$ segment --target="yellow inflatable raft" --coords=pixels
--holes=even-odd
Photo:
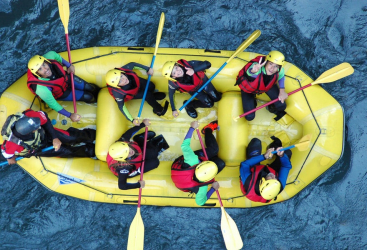
[[[256,118],[248,123],[243,117],[236,122],[232,118],[243,113],[239,88],[234,85],[237,74],[244,65],[259,54],[248,52],[242,52],[223,69],[212,82],[219,92],[223,92],[223,98],[211,109],[198,109],[198,119],[202,127],[214,120],[218,120],[220,130],[215,132],[219,147],[219,156],[226,162],[226,168],[215,178],[220,184],[220,192],[225,207],[237,207],[241,208],[267,205],[260,203],[252,202],[242,195],[239,184],[239,165],[245,158],[246,147],[251,138],[258,137],[263,143],[263,152],[270,141],[273,134],[281,139],[284,147],[294,144],[305,135],[312,134],[311,147],[305,151],[292,150],[293,154],[291,161],[293,166],[288,177],[286,186],[277,199],[269,204],[290,199],[337,162],[343,153],[344,121],[343,109],[337,101],[321,87],[316,85],[290,96],[287,100],[287,115],[277,122],[272,119],[274,115],[263,109],[256,112]],[[138,189],[125,191],[118,189],[117,178],[110,172],[105,161],[109,146],[133,125],[120,113],[114,100],[109,94],[107,88],[100,90],[97,104],[77,103],[77,109],[82,118],[80,122],[75,123],[47,107],[36,99],[32,106],[34,110],[43,110],[47,112],[55,127],[65,129],[71,126],[78,128],[97,128],[96,153],[98,159],[84,158],[46,158],[38,159],[34,157],[18,161],[19,166],[50,190],[78,198],[92,201],[125,204],[136,204],[138,199]],[[197,207],[194,197],[177,189],[171,180],[170,169],[173,160],[181,154],[180,146],[192,120],[183,110],[178,118],[173,119],[170,107],[164,118],[154,115],[150,106],[145,104],[141,118],[150,118],[151,124],[149,129],[164,135],[170,146],[160,157],[161,162],[158,168],[145,174],[146,185],[142,193],[142,205]],[[101,87],[105,87],[105,75],[108,70],[133,62],[150,65],[155,48],[117,47],[94,47],[72,51],[76,74],[82,78]],[[167,80],[161,75],[162,65],[167,61],[175,61],[182,58],[189,60],[208,60],[213,65],[206,73],[209,77],[215,73],[232,54],[232,51],[211,51],[200,49],[182,49],[160,48],[156,58],[152,80],[159,91],[168,92]],[[34,98],[26,86],[26,74],[7,89],[2,95],[0,101],[0,125],[2,126],[9,115],[29,108]],[[291,63],[286,62],[284,66],[286,77],[286,93],[313,82],[311,78]],[[133,116],[138,115],[141,100],[131,100],[126,105]],[[189,98],[189,94],[175,94],[176,107],[181,107],[183,101]],[[206,202],[205,207],[220,206],[215,194]],[[195,150],[200,148],[200,143],[195,133],[190,146]],[[258,106],[270,101],[265,94],[258,96]],[[68,112],[73,110],[72,102],[59,102]],[[142,77],[147,77],[145,71],[136,71]],[[136,182],[139,177],[133,177],[129,182]],[[63,51],[62,56],[67,59],[67,54]]]

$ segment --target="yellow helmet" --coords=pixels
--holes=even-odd
[[[206,182],[211,180],[215,177],[218,172],[218,168],[216,164],[214,162],[210,161],[203,161],[196,167],[195,172],[196,178],[201,182]]]
[[[262,179],[260,183],[260,193],[263,198],[267,200],[271,200],[276,197],[279,193],[281,188],[281,185],[279,181],[275,179],[265,180],[267,179],[263,178]]]
[[[28,63],[28,67],[31,72],[38,77],[40,77],[37,73],[37,72],[45,60],[46,61],[50,63],[52,63],[44,57],[39,55],[35,55],[30,59]]]
[[[121,75],[125,73],[124,71],[116,69],[111,69],[113,70],[109,70],[106,75],[106,83],[111,86],[114,87],[121,88],[118,85],[120,81],[121,77]]]
[[[163,65],[162,70],[162,75],[166,78],[171,81],[176,82],[176,80],[172,78],[171,79],[171,74],[174,67],[176,63],[177,62],[172,61],[168,61]]]
[[[283,66],[285,58],[283,54],[281,52],[277,51],[272,51],[266,56],[266,60],[272,62],[281,66]]]
[[[127,157],[129,154],[129,146],[127,142],[118,141],[118,142],[113,143],[109,148],[109,153],[112,158],[117,161],[124,161]]]

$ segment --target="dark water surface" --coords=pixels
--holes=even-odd
[[[154,46],[157,26],[162,10],[167,15],[160,47],[201,48],[224,50],[235,50],[244,39],[256,29],[260,29],[263,33],[247,50],[265,54],[273,49],[284,52],[286,60],[295,64],[315,79],[328,69],[344,61],[350,62],[355,69],[354,75],[334,83],[322,86],[343,105],[348,129],[344,155],[338,163],[294,198],[280,204],[259,208],[226,210],[238,225],[246,249],[367,249],[367,199],[366,150],[367,138],[366,129],[367,85],[364,80],[367,70],[367,2],[359,0],[288,0],[270,1],[250,0],[204,1],[162,0],[154,1],[142,0],[120,1],[114,0],[70,1],[71,14],[69,28],[72,49],[96,46]],[[136,211],[136,206],[103,204],[84,201],[50,192],[16,166],[0,168],[0,249],[126,249],[128,230]],[[43,54],[49,50],[66,51],[64,29],[59,18],[57,0],[0,0],[0,76],[0,92],[26,72],[27,62],[33,54]],[[145,225],[145,249],[225,249],[220,228],[221,209],[205,209],[143,206],[141,212]]]

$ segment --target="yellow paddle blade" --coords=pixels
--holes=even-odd
[[[309,147],[312,135],[310,134],[309,134],[305,136],[300,139],[299,143],[295,144],[294,146],[300,151],[304,151],[308,149]]]
[[[231,217],[227,214],[224,208],[225,207],[221,207],[222,212],[221,223],[221,227],[222,233],[226,247],[228,250],[237,249],[242,249],[243,245],[243,242],[237,227],[235,223]]]
[[[68,34],[68,30],[69,14],[70,14],[69,7],[69,0],[58,0],[58,5],[60,18],[63,24],[65,30],[65,34]]]
[[[348,63],[344,62],[326,71],[313,82],[312,85],[323,83],[328,83],[333,82],[340,79],[350,75],[354,73],[354,68]]]
[[[238,54],[244,50],[250,45],[261,35],[261,31],[260,30],[256,30],[240,45],[234,53],[226,62],[227,63],[233,59]]]
[[[163,11],[161,14],[161,15],[159,24],[156,38],[156,42],[154,55],[158,54],[157,53],[158,48],[161,38],[162,33],[165,20],[165,15]]]
[[[128,242],[127,249],[130,250],[143,250],[144,246],[144,225],[140,212],[140,207],[137,207],[137,212],[133,220],[131,225],[130,225]]]

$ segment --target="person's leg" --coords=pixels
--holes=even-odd
[[[95,98],[96,99],[97,99],[98,93],[100,89],[97,85],[87,82],[81,78],[75,75],[74,76],[74,81],[75,89],[82,90],[84,90],[84,92],[88,92],[92,94]]]
[[[95,151],[94,144],[88,144],[81,146],[73,147],[68,145],[62,144],[58,151],[52,150],[44,152],[40,152],[36,154],[37,156],[44,157],[59,157],[63,158],[80,157],[95,157]]]
[[[213,102],[217,102],[221,99],[222,95],[222,93],[218,92],[215,88],[211,82],[204,88],[204,90],[209,96],[212,100]],[[206,74],[203,82],[205,84],[208,80],[208,76],[207,78]]]
[[[69,88],[71,89],[67,89],[61,97],[56,100],[69,101],[73,101],[73,97],[71,87]],[[84,94],[84,91],[82,90],[76,90],[75,88],[75,97],[76,101],[78,101],[82,99]]]
[[[215,157],[209,158],[209,160],[214,162],[217,165],[218,169],[218,173],[219,173],[223,170],[225,166],[225,162],[217,156],[213,156]]]
[[[244,113],[245,113],[256,108],[256,106],[255,95],[251,93],[247,93],[241,90],[241,92],[242,104]],[[252,113],[245,116],[245,117],[247,121],[252,121],[255,117],[255,112]]]
[[[148,162],[146,159],[145,163],[144,168],[144,173],[148,172],[158,167],[160,162],[159,161],[156,157],[155,159],[150,159]]]
[[[85,81],[77,76],[75,75],[73,75],[74,83],[74,88],[77,90],[83,90],[85,89],[86,81]],[[71,86],[70,87],[71,89]]]
[[[190,102],[191,106],[194,108],[209,108],[213,107],[214,103],[212,99],[210,98],[208,94],[202,91],[196,95],[195,99]]]
[[[155,86],[153,82],[150,82],[149,85],[145,99],[146,102],[153,108],[153,112],[158,115],[161,116],[165,114],[168,108],[168,103],[166,100],[164,107],[163,107],[159,104],[154,96],[154,94]],[[142,78],[139,78],[140,82],[140,87],[138,92],[137,95],[135,95],[133,99],[142,99],[144,95],[145,89],[147,84],[147,80]]]
[[[145,132],[134,136],[133,139],[134,141],[138,143],[139,146],[143,146],[145,134]],[[153,131],[148,131],[147,138],[148,141],[155,137],[156,133]]]
[[[63,143],[66,143],[71,144],[84,142],[85,143],[93,143],[96,137],[96,130],[87,128],[85,129],[78,129],[71,127],[66,130],[67,131],[55,128],[56,137]]]
[[[206,128],[208,129],[205,129],[205,146],[206,144],[205,150],[209,159],[212,158],[218,154],[219,150],[218,144],[213,134],[213,132],[210,128]],[[205,155],[202,149],[201,149],[194,151],[194,153],[199,156],[205,156]]]
[[[286,102],[282,103],[279,101],[278,101],[273,104],[269,105],[268,108],[269,112],[274,113],[278,116],[274,119],[277,120],[278,120],[286,114],[284,110],[286,109]],[[279,89],[277,85],[274,85],[270,90],[265,93],[269,96],[269,98],[272,100],[277,99],[279,96]]]
[[[169,146],[163,135],[159,135],[150,140],[151,145],[158,151],[158,155],[160,154],[169,148]]]

